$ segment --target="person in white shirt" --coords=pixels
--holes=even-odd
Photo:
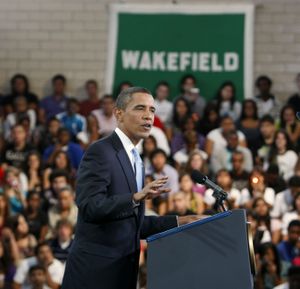
[[[114,108],[115,102],[112,96],[110,95],[104,95],[102,99],[102,108],[100,109],[94,110],[91,112],[97,119],[99,126],[99,133],[102,135],[108,135],[114,131],[114,130],[117,126],[117,121],[113,112],[114,112]]]
[[[250,175],[250,179],[249,188],[242,189],[241,194],[240,204],[241,206],[245,206],[247,208],[251,208],[252,206],[253,200],[258,197],[263,197],[263,199],[267,202],[270,207],[274,207],[275,197],[275,192],[273,188],[267,187],[264,172],[259,169],[254,169]]]
[[[279,173],[281,174],[285,181],[286,181],[290,180],[288,179],[293,176],[295,167],[298,159],[298,157],[297,153],[293,150],[292,149],[292,145],[290,141],[289,137],[286,131],[284,130],[279,130],[275,135],[274,142],[271,148],[269,155],[269,162],[271,163],[275,163],[278,165],[279,169]]]
[[[205,146],[205,150],[209,157],[215,152],[221,149],[226,148],[227,144],[227,142],[224,136],[224,135],[230,131],[235,130],[235,125],[232,118],[229,116],[224,116],[221,120],[220,127],[212,130],[208,133]],[[246,147],[246,140],[245,136],[241,131],[237,130],[238,137],[238,141],[240,146]]]
[[[61,284],[62,284],[62,280],[64,272],[64,266],[61,262],[54,258],[50,246],[46,243],[42,243],[37,246],[36,251],[36,257],[31,257],[23,260],[19,265],[15,274],[13,282],[13,287],[11,288],[18,289],[31,289],[29,282],[28,275],[30,268],[34,266],[39,264],[48,269],[47,286],[53,289],[59,289]]]
[[[283,215],[285,213],[292,210],[292,205],[295,197],[298,192],[300,192],[300,176],[295,176],[291,177],[288,183],[288,189],[278,193],[276,196],[274,205],[273,209],[271,213],[271,216],[275,218],[281,218]]]
[[[293,206],[293,210],[284,214],[282,218],[282,233],[283,237],[287,237],[288,231],[288,226],[291,221],[296,220],[300,220],[300,190],[296,195],[294,199]]]
[[[155,104],[156,111],[155,113],[163,123],[163,124],[167,126],[171,124],[170,123],[172,119],[172,114],[173,106],[172,102],[168,101],[167,98],[169,97],[170,93],[170,87],[168,83],[163,81],[164,82],[159,82],[156,87],[155,98],[154,104]]]
[[[51,289],[50,287],[46,285],[47,281],[47,274],[46,270],[43,266],[39,265],[35,265],[29,269],[29,273],[30,289]]]

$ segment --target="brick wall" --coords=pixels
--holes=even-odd
[[[49,90],[49,80],[51,76],[58,72],[64,73],[69,80],[68,92],[73,95],[80,95],[82,91],[82,86],[87,79],[96,78],[101,85],[104,80],[106,68],[106,54],[108,34],[108,4],[118,2],[137,3],[149,3],[148,0],[133,1],[97,0],[0,0],[0,92],[5,92],[9,89],[8,80],[14,73],[19,72],[27,74],[31,81],[32,90],[42,96]],[[255,15],[254,48],[254,77],[263,74],[269,75],[274,81],[274,93],[283,100],[295,90],[294,83],[295,74],[300,72],[300,0],[263,0],[259,1],[243,0],[205,0],[178,0],[177,2],[182,4],[213,3],[246,3],[253,2],[257,4]],[[173,1],[161,1],[155,3],[169,3]]]

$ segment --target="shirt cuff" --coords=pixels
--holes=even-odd
[[[176,214],[177,227],[179,227],[179,218]]]
[[[135,202],[132,198],[132,202],[133,208],[134,208],[138,207],[140,204],[140,202]]]

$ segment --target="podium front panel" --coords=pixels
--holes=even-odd
[[[203,220],[202,220],[155,235],[147,239],[148,243],[148,255],[147,266],[148,270],[147,285],[148,289],[253,289],[253,280],[251,272],[249,254],[246,219],[244,210],[236,210],[218,214]]]

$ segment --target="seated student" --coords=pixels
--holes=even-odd
[[[73,190],[70,186],[66,186],[68,187],[61,188],[58,192],[58,203],[49,209],[48,213],[49,225],[49,230],[47,236],[47,238],[53,237],[54,235],[57,224],[60,220],[67,219],[74,226],[76,225],[78,210],[77,206],[75,204],[74,198],[75,198]]]
[[[30,289],[51,289],[51,287],[47,286],[47,274],[46,270],[43,266],[39,265],[35,265],[29,269],[28,278],[29,276]]]
[[[172,197],[172,205],[173,209],[172,210],[167,212],[167,215],[175,215],[184,216],[191,215],[195,215],[195,212],[189,209],[189,206],[188,201],[184,192],[180,191],[175,193],[174,193]]]
[[[240,151],[234,151],[232,154],[231,159],[232,167],[231,171],[230,171],[233,182],[233,187],[234,187],[241,191],[243,189],[248,186],[249,176],[250,174],[244,168],[244,156],[242,152]]]
[[[104,95],[102,98],[102,103],[101,108],[94,110],[91,112],[97,119],[99,127],[99,133],[102,135],[108,135],[113,132],[117,125],[117,122],[114,113],[113,114],[114,109],[115,101],[112,95]]]
[[[224,191],[228,193],[227,202],[229,208],[238,208],[240,201],[241,195],[240,191],[233,187],[232,183],[233,184],[231,176],[229,172],[225,169],[222,169],[217,172],[216,178],[216,182]],[[214,207],[215,203],[215,199],[213,196],[213,190],[209,188],[205,192],[204,199],[205,205],[206,203],[207,208],[211,209]]]
[[[230,171],[233,165],[231,161],[233,152],[238,151],[242,153],[244,158],[243,167],[245,171],[250,172],[253,168],[253,163],[251,151],[247,148],[239,145],[238,134],[235,130],[227,132],[224,136],[227,143],[226,147],[222,148],[218,150],[214,150],[211,156],[210,168],[214,174],[221,169],[224,168]]]
[[[36,253],[34,257],[27,258],[20,262],[16,272],[12,286],[12,289],[30,289],[30,286],[28,277],[28,273],[31,267],[36,265],[40,265],[46,269],[47,271],[46,285],[53,289],[59,289],[62,283],[62,279],[64,274],[64,266],[61,262],[54,258],[53,254],[49,245],[45,243],[42,243],[37,245],[36,249]]]
[[[98,84],[96,80],[89,80],[85,83],[85,87],[86,93],[88,98],[80,102],[80,114],[86,117],[94,110],[99,109],[101,105],[101,101],[99,97]]]
[[[193,182],[190,175],[187,173],[182,173],[179,178],[179,183],[180,191],[184,193],[188,203],[188,209],[194,213],[198,215],[202,214],[205,208],[204,205],[203,197],[199,194],[194,191],[193,190]],[[169,195],[169,210],[173,210],[173,206],[174,202],[173,199],[173,195]]]
[[[61,112],[65,111],[68,97],[66,95],[66,91],[65,93],[67,81],[65,77],[65,76],[58,74],[59,75],[55,75],[52,79],[53,93],[49,96],[46,97],[41,100],[40,105],[40,109],[42,113],[46,115],[46,119],[48,120],[56,115]]]
[[[300,267],[298,266],[293,266],[288,269],[288,281],[273,288],[274,289],[296,289],[300,288]]]
[[[251,173],[249,179],[249,184],[248,188],[246,188],[242,189],[241,194],[240,205],[246,208],[250,208],[256,198],[261,197],[267,202],[271,209],[272,208],[273,208],[275,200],[275,192],[273,188],[267,186],[265,175],[264,171],[258,168],[255,168]]]
[[[67,101],[66,111],[58,114],[56,116],[60,121],[61,122],[63,127],[67,128],[71,134],[73,142],[74,141],[75,141],[77,134],[81,132],[86,132],[86,121],[85,117],[84,117],[78,113],[79,111],[79,102],[77,99],[73,98],[69,98]]]
[[[60,128],[58,134],[58,139],[56,144],[55,145],[51,145],[45,149],[43,156],[44,161],[48,164],[52,164],[53,160],[56,155],[57,151],[64,150],[62,151],[68,152],[67,153],[69,157],[73,168],[76,169],[78,168],[80,161],[83,155],[83,151],[79,144],[77,144],[71,141],[71,135],[67,128]]]
[[[300,220],[294,220],[289,223],[288,228],[288,233],[287,240],[280,242],[277,247],[279,254],[281,260],[289,263],[292,264],[294,258],[298,257],[297,250],[298,252],[297,245],[298,241],[299,243],[300,233]]]
[[[300,73],[298,73],[295,80],[297,88],[298,91],[294,94],[288,99],[288,104],[295,108],[296,111],[300,111],[300,93],[299,95],[300,89]]]
[[[168,83],[164,81],[160,82],[156,85],[155,98],[155,105],[156,109],[155,113],[159,118],[165,126],[169,126],[171,121],[172,115],[173,106],[172,102],[168,100],[168,98],[170,94],[170,87]]]
[[[167,157],[166,153],[162,150],[160,149],[156,149],[151,153],[150,157],[151,165],[151,169],[149,173],[156,179],[160,178],[164,176],[168,176],[168,181],[167,179],[166,187],[171,189],[171,191],[169,195],[178,191],[179,190],[178,177],[178,172],[171,165],[167,164]],[[157,201],[161,201],[160,202],[158,210],[159,215],[164,215],[167,211],[168,201],[167,203],[168,198],[167,195],[162,195],[157,198]]]
[[[235,125],[232,118],[229,116],[225,116],[221,119],[220,126],[220,127],[213,130],[208,133],[205,145],[205,150],[209,157],[215,152],[216,152],[221,149],[226,147],[227,143],[225,136],[229,131],[235,130]],[[246,147],[246,143],[245,136],[242,132],[238,131],[237,130],[238,138],[238,142],[240,146]]]
[[[292,208],[293,202],[297,193],[300,192],[300,176],[292,176],[288,182],[288,187],[285,191],[280,192],[276,195],[274,207],[271,213],[272,217],[277,218],[281,218],[283,215],[285,213],[292,210]]]
[[[61,219],[63,220],[58,221],[56,227],[56,233],[54,238],[50,240],[49,239],[49,244],[53,252],[54,257],[59,260],[63,263],[65,263],[67,259],[69,253],[73,242],[73,238],[72,237],[74,228],[71,222],[66,219]]]

